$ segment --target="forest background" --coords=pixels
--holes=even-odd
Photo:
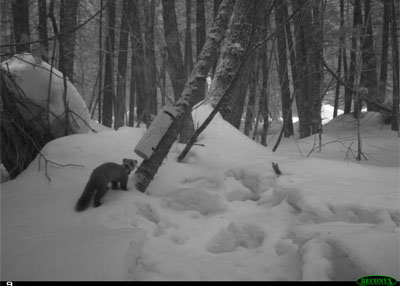
[[[392,124],[392,130],[399,130],[399,87],[398,0],[353,0],[319,1],[312,0],[274,1],[247,0],[237,1],[231,22],[238,21],[240,29],[226,32],[241,35],[246,52],[242,58],[243,67],[234,79],[234,86],[229,93],[229,98],[220,111],[225,120],[265,146],[270,123],[282,121],[282,133],[286,138],[298,131],[300,139],[322,131],[321,114],[322,103],[334,106],[334,118],[340,109],[357,117],[364,103],[369,111],[381,111],[386,122]],[[1,0],[1,62],[18,53],[29,52],[62,71],[77,88],[86,102],[92,118],[104,125],[116,129],[124,125],[132,126],[144,122],[148,125],[163,105],[175,105],[180,96],[217,15],[221,0],[19,0],[13,1]],[[193,104],[208,99],[207,91],[216,71],[218,61],[223,62],[223,54],[216,53],[207,79],[195,96]],[[292,117],[299,117],[298,130],[294,130]]]

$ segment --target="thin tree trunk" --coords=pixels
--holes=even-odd
[[[338,62],[337,72],[336,73],[338,78],[341,78],[342,62],[343,53],[344,39],[343,32],[345,31],[343,30],[344,24],[344,0],[340,0],[340,28],[341,34],[339,40]],[[339,103],[340,90],[341,82],[337,79],[336,86],[335,94],[334,107],[333,118],[335,118],[336,117],[338,113]]]
[[[103,81],[103,42],[102,38],[103,30],[102,28],[103,24],[103,0],[101,0],[100,5],[100,13],[99,34],[99,71],[98,100],[98,122],[102,123],[102,107]]]
[[[219,56],[220,52],[220,49],[218,49],[218,53],[217,54],[213,60],[211,71],[211,78],[214,78],[215,70],[217,66]],[[222,2],[222,0],[214,0],[213,3],[213,18],[215,19],[218,13],[218,11],[219,7]]]
[[[128,0],[123,0],[122,6],[121,17],[121,22],[119,42],[119,49],[117,73],[117,92],[115,102],[114,116],[115,118],[114,127],[116,130],[120,127],[125,125],[125,118],[126,108],[125,104],[126,100],[126,73],[127,69],[128,47],[128,38],[129,34],[128,19],[130,13],[129,11],[130,5],[128,5]]]
[[[399,101],[400,85],[399,81],[400,72],[399,74],[400,69],[399,64],[400,60],[399,53],[398,37],[397,36],[398,27],[397,20],[399,16],[398,11],[399,7],[398,2],[396,7],[395,0],[391,0],[391,29],[392,47],[393,67],[392,65],[393,71],[393,92],[392,115],[392,124],[391,129],[395,131],[399,131]]]
[[[48,42],[47,17],[47,13],[46,0],[38,0],[38,6],[39,24],[38,26],[39,38],[41,42],[41,51],[40,51],[44,61],[48,62],[48,53],[49,49]]]
[[[187,77],[189,77],[193,68],[193,57],[192,46],[191,25],[191,0],[186,0],[186,18],[185,39],[185,48],[184,63]]]
[[[144,160],[135,173],[137,190],[144,192],[158,170],[178,135],[185,125],[193,106],[193,97],[211,67],[212,60],[216,53],[218,47],[223,39],[234,4],[234,0],[224,0],[220,7],[218,16],[214,22],[198,60],[193,69],[192,74],[186,85],[184,90],[175,107],[177,115],[169,128],[161,140],[154,152],[148,160]]]
[[[29,6],[30,0],[13,0],[12,3],[13,23],[13,27],[14,37],[16,45],[16,53],[30,52],[30,45],[24,43],[29,42],[30,38],[29,21]]]
[[[249,92],[248,101],[245,120],[244,133],[246,136],[250,136],[250,131],[253,130],[253,123],[255,115],[255,100],[256,96],[257,76],[256,70],[258,67],[257,65],[254,61],[252,69],[250,72],[251,75],[249,81]]]
[[[65,74],[69,80],[73,83],[74,71],[75,45],[75,32],[71,30],[73,30],[77,24],[77,16],[79,0],[61,0],[60,7],[60,36],[61,34],[59,45],[59,66],[60,70],[64,70]]]
[[[261,50],[260,51],[260,55],[262,74],[262,86],[259,106],[260,104],[260,111],[261,115],[263,118],[263,130],[261,136],[261,143],[263,146],[267,146],[267,134],[269,126],[269,115],[268,110],[269,112],[268,102],[269,98],[268,97],[268,87],[269,69],[268,50],[266,44],[265,47]]]
[[[205,11],[205,0],[196,0],[196,47],[197,47],[196,51],[197,57],[198,57],[200,53],[205,42],[206,36],[206,32]],[[198,97],[195,99],[196,103],[199,102],[204,99],[206,90],[206,86],[207,82],[205,80],[203,85],[201,85],[200,90],[198,94]]]
[[[383,17],[382,36],[382,40],[380,70],[380,79],[378,83],[379,85],[378,90],[379,94],[379,98],[385,100],[386,84],[387,79],[388,59],[389,37],[389,30],[391,7],[391,0],[384,0],[384,12]]]
[[[114,36],[115,18],[115,0],[107,0],[108,22],[106,39],[105,40],[106,49],[105,66],[104,91],[102,119],[102,124],[108,127],[112,127],[112,120],[114,92],[114,82],[113,78],[114,72],[113,73],[114,67],[113,61],[114,57],[114,44],[115,40]]]

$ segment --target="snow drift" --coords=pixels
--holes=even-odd
[[[399,278],[399,199],[398,168],[394,157],[398,155],[398,138],[391,131],[364,124],[363,141],[376,160],[359,163],[343,159],[342,145],[331,144],[324,146],[323,152],[310,154],[312,158],[305,158],[299,148],[312,148],[312,138],[296,141],[285,139],[278,155],[255,143],[217,116],[198,141],[205,146],[194,146],[183,163],[177,163],[176,158],[184,146],[175,144],[145,194],[135,191],[131,176],[128,192],[108,191],[103,206],[80,213],[74,212],[74,207],[92,170],[100,164],[108,161],[119,162],[124,158],[134,157],[133,148],[146,130],[138,128],[121,128],[117,131],[104,131],[97,134],[78,134],[57,139],[47,144],[41,153],[57,163],[83,165],[62,167],[49,164],[48,171],[51,181],[46,178],[43,169],[38,170],[38,157],[17,179],[3,184],[1,202],[2,280],[343,280],[355,280],[363,275],[378,274]],[[201,106],[193,113],[195,121],[202,121],[210,111],[210,106]],[[272,170],[271,162],[278,162],[283,173],[278,179]],[[339,130],[332,127],[324,136],[337,138]],[[392,160],[387,159],[385,150],[392,150]],[[379,139],[379,148],[367,145]]]

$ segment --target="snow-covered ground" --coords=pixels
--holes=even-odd
[[[276,154],[252,141],[218,117],[211,124],[198,140],[205,146],[195,146],[182,164],[175,161],[184,145],[175,144],[145,194],[135,191],[132,176],[129,183],[130,191],[108,191],[103,206],[76,213],[74,207],[93,169],[106,161],[121,162],[124,157],[140,160],[132,150],[146,130],[126,127],[116,131],[104,131],[97,134],[78,134],[57,139],[46,145],[42,152],[47,159],[68,166],[62,167],[48,162],[46,178],[43,158],[39,167],[39,157],[17,179],[1,184],[1,280],[349,280],[354,281],[361,276],[374,274],[387,275],[399,279],[399,143],[397,133],[381,125],[377,114],[367,113],[362,120],[363,151],[368,160],[357,162],[353,157],[357,145],[355,123],[351,117],[343,115],[324,126],[322,150],[310,152],[318,142],[312,137],[300,140],[284,139]],[[211,109],[205,105],[195,110],[194,120],[201,121]],[[271,162],[277,162],[283,174],[277,178],[272,169]]]

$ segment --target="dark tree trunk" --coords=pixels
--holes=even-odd
[[[146,65],[145,63],[146,71],[147,97],[146,102],[147,119],[146,122],[150,125],[150,120],[151,114],[156,115],[158,111],[157,96],[157,75],[155,51],[154,31],[155,11],[155,0],[148,1],[144,1],[145,9],[145,53]]]
[[[38,0],[38,6],[39,24],[38,26],[39,38],[41,42],[40,46],[41,50],[41,55],[44,61],[48,62],[48,49],[49,51],[48,42],[47,17],[47,13],[46,0]]]
[[[187,119],[190,115],[194,102],[193,97],[209,70],[214,57],[225,33],[234,3],[234,0],[224,0],[220,8],[218,16],[214,22],[198,60],[193,69],[192,74],[186,85],[184,90],[175,107],[177,114],[174,121],[161,140],[154,152],[148,160],[144,160],[135,173],[137,190],[144,192],[151,181],[154,177],[177,137],[186,124]]]
[[[346,88],[345,93],[345,104],[344,113],[347,114],[351,112],[351,106],[353,95],[352,89],[354,89],[355,81],[356,65],[357,43],[358,39],[357,38],[357,32],[362,24],[361,0],[355,0],[354,4],[353,27],[352,43],[351,47],[350,58],[350,65],[347,86],[351,88]],[[355,105],[354,109],[356,114],[358,107]]]
[[[185,86],[186,78],[179,38],[175,8],[175,0],[162,0],[163,11],[164,31],[167,51],[168,55],[167,62],[167,68],[171,81],[174,93],[175,102],[177,102],[181,95]],[[179,142],[185,143],[189,140],[194,131],[193,121],[191,116],[189,116],[187,124],[180,134]],[[206,82],[206,78],[204,78],[202,82]],[[200,95],[196,93],[197,99]]]
[[[258,67],[257,63],[253,63],[253,66],[251,71],[250,72],[251,75],[249,79],[249,90],[248,101],[245,120],[244,133],[246,136],[250,136],[250,133],[253,129],[253,123],[255,116],[255,100],[256,96],[257,78],[257,73],[256,71]]]
[[[296,46],[296,73],[298,73],[297,84],[296,101],[299,118],[299,123],[300,139],[319,132],[321,123],[320,111],[321,101],[322,67],[322,56],[321,29],[319,18],[318,6],[310,7],[310,2],[301,0],[297,0],[294,5],[299,11],[294,18],[295,22]],[[315,5],[320,5],[317,1]]]
[[[64,73],[73,84],[74,69],[75,47],[75,33],[73,30],[77,24],[77,15],[79,0],[61,0],[60,7],[60,25],[59,60],[59,67]]]
[[[371,10],[371,0],[365,0],[364,3],[365,12],[362,41],[362,65],[361,86],[368,88],[368,97],[367,106],[369,111],[378,111],[377,105],[373,104],[373,102],[382,103],[384,98],[382,99],[378,97],[377,86],[378,86],[377,79],[377,74],[373,38]],[[359,111],[361,108],[361,102],[357,104],[359,104]]]
[[[277,29],[278,29],[276,34],[278,46],[278,71],[281,90],[282,114],[283,120],[284,136],[288,137],[294,134],[292,117],[290,93],[288,72],[287,53],[287,49],[285,33],[285,14],[283,10],[283,7],[279,1],[275,1],[275,16]]]
[[[186,80],[185,71],[183,63],[178,31],[176,14],[175,9],[175,0],[163,0],[162,3],[163,9],[163,13],[164,29],[167,52],[168,53],[167,60],[167,70],[169,74],[171,81],[173,89],[175,101],[177,102],[182,93]]]
[[[134,109],[136,105],[136,111],[137,125],[139,125],[144,117],[145,108],[144,103],[145,98],[147,98],[146,81],[145,75],[146,71],[145,66],[145,56],[142,35],[142,29],[140,21],[138,1],[136,0],[130,0],[129,2],[131,14],[130,18],[130,26],[131,56],[132,56],[131,63],[130,106],[130,123],[134,123]]]
[[[398,39],[397,35],[398,27],[397,20],[399,16],[398,9],[399,9],[399,5],[396,6],[396,0],[391,0],[391,29],[392,47],[393,67],[392,65],[393,71],[393,92],[392,115],[392,124],[391,129],[395,131],[399,131],[399,100],[400,86],[399,79],[400,75],[399,70],[400,72],[399,61],[400,63],[399,50]]]
[[[380,76],[378,92],[379,92],[379,98],[385,99],[386,85],[387,78],[388,62],[389,35],[390,14],[391,12],[391,0],[384,0],[384,12],[383,17],[382,36],[382,40],[380,70]]]
[[[206,32],[205,11],[205,0],[196,0],[196,50],[197,58],[200,53],[205,42],[206,36]],[[200,90],[198,94],[198,97],[195,99],[196,103],[199,102],[204,99],[206,90],[206,82],[207,84],[206,80],[202,86],[201,84]]]
[[[114,74],[114,63],[113,65],[115,39],[114,35],[115,19],[115,0],[108,0],[107,2],[108,20],[107,33],[105,41],[106,50],[105,63],[104,91],[102,119],[102,124],[108,127],[112,127],[112,120],[114,92],[114,82],[113,78]]]
[[[187,77],[189,77],[193,68],[193,55],[192,46],[191,25],[191,0],[186,0],[186,18],[185,39],[185,48],[184,63]]]
[[[288,9],[286,0],[282,0],[281,8],[284,21],[286,24],[285,32],[288,45],[289,53],[290,60],[291,64],[292,80],[294,88],[294,93],[297,89],[298,88],[296,86],[298,82],[297,78],[298,78],[296,70],[296,60],[295,49],[293,41],[291,23],[293,21],[289,21]]]
[[[103,28],[102,30],[103,22],[103,0],[101,0],[100,3],[100,9],[101,9],[100,13],[99,34],[99,79],[98,84],[99,82],[98,89],[98,122],[102,122],[102,114],[103,84],[103,39],[102,41],[103,35]]]
[[[340,0],[340,30],[341,32],[339,40],[338,62],[338,65],[336,74],[338,79],[342,78],[341,77],[342,63],[343,54],[344,38],[343,32],[344,34],[343,26],[344,28],[344,0]],[[337,115],[339,106],[339,102],[340,92],[341,82],[337,79],[335,93],[334,108],[333,117],[334,119]]]
[[[130,14],[128,2],[130,0],[123,0],[122,6],[121,17],[121,24],[119,42],[119,49],[117,73],[117,92],[115,102],[114,118],[115,117],[114,127],[116,130],[120,127],[125,125],[126,101],[126,73],[127,69],[128,47],[129,25],[129,20],[128,18]]]
[[[218,53],[217,54],[213,60],[211,71],[211,78],[214,78],[215,70],[217,65],[220,52],[220,49],[218,49]],[[218,10],[220,5],[222,1],[223,0],[214,0],[213,3],[213,18],[215,19],[218,13]]]
[[[261,115],[263,118],[263,128],[261,136],[261,143],[263,146],[267,146],[267,134],[269,126],[269,114],[268,99],[269,101],[268,94],[268,86],[269,70],[268,51],[266,45],[265,46],[261,51],[260,49],[260,55],[262,75],[262,86],[259,106],[260,104],[260,111]]]
[[[12,2],[13,24],[13,29],[16,46],[16,53],[30,52],[30,45],[24,43],[29,42],[30,38],[29,21],[29,6],[30,0],[14,0]]]

